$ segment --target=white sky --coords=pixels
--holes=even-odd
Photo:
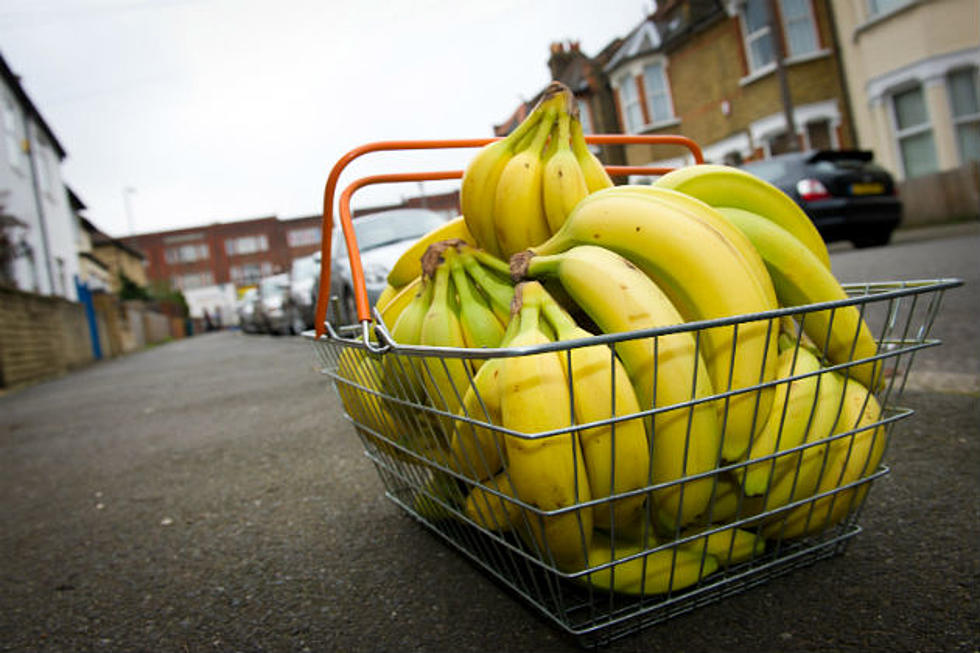
[[[578,40],[589,56],[637,25],[654,3],[645,0],[0,0],[0,51],[69,155],[61,167],[65,180],[88,206],[87,217],[112,236],[128,235],[130,215],[136,233],[272,215],[289,218],[320,213],[325,180],[334,162],[353,147],[375,140],[483,137],[512,113],[520,99],[531,97],[549,81],[547,62],[552,41]],[[366,174],[462,168],[473,150],[454,150],[403,155],[372,155],[356,162],[342,183]],[[418,184],[370,187],[355,195],[354,206],[382,204],[420,193]],[[452,186],[429,181],[426,192],[440,192]],[[132,188],[127,214],[124,188]]]

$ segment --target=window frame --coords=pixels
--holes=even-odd
[[[959,134],[961,126],[972,124],[980,125],[980,68],[973,66],[968,66],[950,69],[945,76],[946,89],[950,112],[950,118],[953,129],[959,163],[963,164],[969,161],[962,149]],[[954,75],[967,74],[972,80],[974,97],[976,101],[977,110],[971,113],[957,115],[954,104],[953,97],[952,79]]]
[[[930,136],[935,166],[934,172],[939,171],[938,154],[936,147],[935,132],[932,119],[929,113],[929,108],[925,91],[925,85],[917,81],[892,90],[888,95],[888,104],[893,137],[898,157],[898,163],[901,167],[904,178],[908,179],[909,175],[903,146],[903,142],[912,137],[926,134]],[[910,127],[900,127],[896,97],[915,90],[920,94],[925,112],[925,121]]]
[[[647,113],[645,117],[647,126],[662,124],[676,119],[673,103],[669,77],[666,68],[666,61],[660,57],[656,59],[647,61],[642,64],[641,74],[644,81],[644,91]],[[661,82],[662,93],[667,109],[668,115],[661,117],[652,115],[654,94],[647,82],[647,71],[654,67],[658,68]]]
[[[616,87],[619,98],[620,110],[624,122],[623,126],[628,134],[636,134],[641,133],[645,125],[645,120],[640,93],[636,77],[631,70],[628,70],[618,77]],[[630,109],[634,107],[639,111],[639,123],[635,125],[631,124],[631,120]],[[624,90],[628,85],[633,91],[633,101],[628,103]]]

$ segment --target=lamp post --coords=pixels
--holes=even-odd
[[[123,187],[124,206],[127,220],[128,231],[129,235],[134,235],[134,219],[131,201],[131,196],[136,193],[136,189],[130,186]]]

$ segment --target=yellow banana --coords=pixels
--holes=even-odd
[[[578,431],[593,499],[638,490],[648,485],[650,459],[649,446],[642,418],[635,418]],[[573,392],[573,402],[576,421],[582,425],[636,414],[640,410],[632,384],[624,368],[612,349],[605,345],[579,346],[560,353],[560,358]],[[643,519],[645,495],[639,494],[598,505],[594,509],[594,522],[597,527],[609,529]],[[555,332],[558,340],[563,341],[592,337],[591,333],[581,329],[550,296],[542,299],[542,313]]]
[[[707,216],[678,206],[677,199],[657,197],[658,191],[639,192],[615,187],[591,194],[579,204],[559,231],[546,242],[530,250],[538,254],[554,254],[579,244],[598,245],[617,252],[648,275],[670,299],[685,321],[720,318],[754,313],[775,308],[743,254]],[[778,324],[763,320],[707,329],[699,333],[698,344],[715,392],[751,388],[772,379],[774,374]],[[736,461],[745,451],[754,432],[760,428],[771,403],[771,392],[751,390],[719,400],[715,407],[724,419],[723,458]]]
[[[825,385],[822,374],[786,382],[777,386],[772,408],[762,430],[752,441],[748,454],[750,461],[803,444],[809,425],[816,412],[818,388]],[[761,460],[736,470],[746,494],[751,496],[766,493],[774,469],[781,461],[789,460],[787,456]],[[777,379],[786,379],[792,376],[817,373],[820,369],[820,362],[808,349],[802,348],[787,348],[778,355]],[[823,438],[831,431],[828,427]]]
[[[827,457],[815,493],[828,493],[841,486],[851,484],[876,471],[887,443],[887,429],[879,421],[881,417],[881,407],[874,395],[859,382],[849,378],[845,383],[841,414],[834,434],[848,434],[827,444]],[[762,531],[765,537],[793,538],[822,531],[836,525],[860,506],[870,486],[866,483],[834,493],[793,509],[785,517],[770,524]]]
[[[784,306],[800,306],[808,304],[846,299],[847,295],[834,275],[791,233],[759,215],[738,208],[722,207],[718,211],[741,229],[755,246],[769,269],[778,298]],[[877,345],[856,305],[836,309],[813,312],[801,317],[803,329],[832,364],[840,364],[877,355]],[[849,374],[868,387],[876,387],[879,366],[875,361],[849,367]]]
[[[723,234],[745,260],[757,281],[770,306],[776,309],[779,305],[768,269],[755,247],[742,231],[736,227],[713,207],[704,202],[684,193],[667,188],[647,185],[621,185],[616,188],[619,193],[632,191],[665,202],[674,204],[680,210],[696,214],[699,218],[706,221]]]
[[[458,419],[452,435],[450,467],[462,475],[475,480],[484,480],[499,472],[503,465],[504,444],[499,432],[485,425],[501,425],[500,392],[499,378],[503,359],[496,358],[485,361],[478,371],[463,398],[463,402],[458,415],[474,421],[469,423]],[[506,347],[516,334],[519,320],[515,319],[510,322],[500,343],[500,347]]]
[[[556,116],[555,109],[548,108],[538,124],[531,143],[512,157],[502,171],[496,189],[493,206],[494,231],[500,255],[505,258],[534,245],[544,242],[550,234],[542,200],[542,153]]]
[[[703,537],[685,542],[679,545],[681,549],[688,550],[700,555],[703,551],[716,559],[722,568],[752,559],[762,554],[765,548],[765,540],[755,532],[735,527],[731,527],[721,530],[713,528],[700,528],[682,532],[682,537],[686,537],[702,532],[710,531]]]
[[[804,244],[826,269],[830,269],[829,255],[825,242],[809,218],[795,201],[775,186],[745,171],[722,165],[703,164],[679,168],[661,177],[655,182],[656,186],[673,189],[695,197],[715,207],[734,207],[756,213],[790,232]]]
[[[440,471],[434,470],[429,473],[429,477],[415,493],[412,504],[415,511],[418,515],[430,521],[438,521],[447,519],[456,518],[455,511],[464,505],[465,500],[455,479]]]
[[[576,111],[573,116],[570,127],[572,148],[583,174],[586,184],[589,193],[613,186],[613,182],[599,159],[589,150],[589,146],[585,140],[582,126]]]
[[[375,304],[378,311],[383,311],[390,301],[396,297],[403,288],[403,286],[396,287],[388,283],[380,294]]]
[[[516,273],[534,277],[557,277],[566,292],[605,334],[683,324],[683,319],[668,298],[650,278],[623,257],[603,247],[583,245],[549,256],[530,255],[514,260]],[[631,380],[641,409],[661,408],[711,396],[711,381],[690,332],[680,332],[652,338],[624,340],[616,345],[616,350]],[[720,452],[720,431],[716,411],[708,402],[655,414],[648,426],[652,441],[652,483],[677,482],[685,476],[709,471],[717,466]],[[703,511],[710,497],[713,479],[707,477],[665,487],[654,492],[659,521],[668,528],[685,524]]]
[[[410,282],[421,274],[421,258],[430,245],[437,242],[447,240],[461,240],[470,245],[476,245],[475,237],[471,234],[463,217],[458,216],[422,236],[411,245],[399,258],[388,273],[387,280],[389,285],[399,288]]]
[[[550,233],[557,231],[574,208],[589,192],[582,169],[570,145],[570,115],[565,111],[558,116],[557,126],[551,137],[552,141],[542,174],[542,190],[545,213]]]
[[[606,536],[596,532],[589,552],[588,561],[590,568],[605,565],[616,560],[622,561],[579,577],[579,582],[602,590],[632,595],[654,595],[677,591],[694,585],[718,569],[718,560],[710,554],[675,546],[645,553],[650,549],[639,544],[612,544]],[[628,560],[632,556],[639,556]]]
[[[509,323],[511,315],[511,304],[513,300],[514,292],[513,284],[492,271],[485,266],[472,250],[464,250],[461,254],[461,260],[467,273],[481,293],[487,298],[490,307],[501,323],[505,324]]]
[[[492,477],[483,484],[500,493],[499,495],[487,490],[481,485],[474,486],[470,491],[465,500],[464,512],[472,521],[486,529],[498,532],[509,532],[521,524],[522,516],[521,506],[511,499],[516,499],[517,494],[506,470]]]
[[[501,414],[503,426],[508,430],[531,437],[508,434],[504,436],[509,476],[520,500],[543,512],[565,509],[592,499],[578,436],[573,432],[534,436],[572,426],[571,398],[558,352],[545,352],[504,358],[500,374]],[[529,529],[520,529],[520,533],[544,560],[564,570],[578,570],[583,568],[593,532],[592,506],[551,515],[531,511],[525,515]],[[532,347],[550,342],[539,328],[539,305],[530,289],[534,284],[525,284],[519,330],[511,342],[512,347]]]
[[[526,136],[536,128],[546,109],[553,106],[551,99],[559,89],[549,87],[538,104],[524,120],[507,137],[484,146],[473,157],[464,171],[460,191],[460,205],[465,222],[477,245],[496,256],[501,254],[494,227],[495,219],[494,202],[501,174]]]

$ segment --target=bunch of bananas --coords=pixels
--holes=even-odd
[[[614,185],[602,165],[587,146],[572,91],[559,82],[553,82],[545,91],[536,106],[514,131],[506,137],[483,148],[471,161],[464,172],[460,193],[461,210],[466,224],[480,246],[493,255],[503,258],[542,242],[561,227],[571,210],[589,193]]]
[[[651,186],[614,186],[585,147],[567,90],[556,84],[512,136],[482,148],[467,169],[462,188],[463,216],[423,238],[399,262],[377,309],[394,342],[412,349],[378,356],[345,349],[337,370],[341,399],[367,446],[383,458],[412,464],[421,474],[414,508],[427,519],[453,519],[516,538],[530,553],[590,587],[631,594],[656,594],[694,585],[716,570],[762,555],[769,541],[819,534],[844,520],[861,504],[885,448],[886,434],[876,396],[882,377],[874,338],[856,305],[775,315],[766,312],[847,298],[831,269],[826,247],[806,215],[779,189],[738,169],[700,164],[664,175]],[[696,330],[685,324],[713,321]]]

